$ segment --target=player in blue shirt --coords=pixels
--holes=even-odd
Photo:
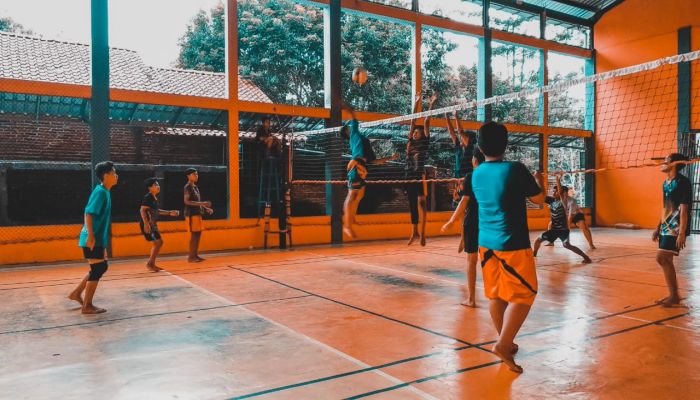
[[[70,294],[68,298],[81,304],[82,314],[97,314],[106,312],[105,309],[94,306],[92,301],[100,279],[108,268],[106,249],[109,243],[111,220],[111,200],[110,189],[118,183],[118,176],[112,162],[108,161],[96,164],[95,172],[101,184],[96,186],[93,190],[84,211],[84,225],[80,233],[78,246],[81,247],[90,267],[90,271]],[[85,298],[81,297],[85,290]]]
[[[372,148],[370,140],[359,131],[359,123],[356,118],[355,112],[350,106],[343,102],[342,107],[350,113],[352,119],[342,127],[340,133],[342,137],[350,142],[351,161],[347,165],[348,192],[344,203],[343,224],[343,232],[351,238],[355,238],[356,235],[351,225],[356,224],[355,218],[359,204],[364,196],[366,188],[367,164],[372,164],[376,165],[385,163],[398,158],[398,154],[395,154],[390,157],[377,159],[375,154]]]

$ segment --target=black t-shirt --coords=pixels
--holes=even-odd
[[[465,176],[462,188],[459,193],[460,197],[468,196],[469,198],[465,212],[463,223],[463,229],[478,230],[478,204],[472,188],[472,173],[468,172]]]
[[[159,214],[159,209],[158,200],[151,193],[147,193],[142,200],[141,205],[142,206],[148,207],[147,214],[147,218],[152,228],[156,228]],[[140,228],[143,232],[144,228],[143,218],[139,215]]]
[[[193,184],[187,183],[184,188],[184,192],[189,194],[189,200],[195,202],[202,202],[199,190],[197,186]],[[184,212],[184,216],[191,216],[202,215],[203,211],[201,206],[191,206],[185,205]]]
[[[663,186],[663,202],[664,206],[661,226],[660,227],[660,234],[666,236],[678,236],[680,232],[680,206],[683,204],[688,205],[690,211],[693,197],[692,192],[692,186],[690,180],[683,175],[677,174],[675,178],[671,181],[664,181]],[[687,223],[686,235],[690,235],[690,223]]]
[[[552,224],[552,229],[557,230],[569,230],[567,217],[565,208],[562,201],[559,199],[555,199],[548,195],[545,199],[545,203],[549,205],[550,209],[551,218]]]
[[[409,171],[414,172],[422,173],[424,169],[428,154],[429,148],[429,138],[425,137],[416,140],[412,138],[409,139],[407,149],[406,169]]]

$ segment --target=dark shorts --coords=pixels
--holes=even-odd
[[[541,240],[553,243],[558,239],[565,243],[569,242],[570,230],[556,230],[552,229],[554,230],[549,230],[544,232],[541,236]]]
[[[464,251],[469,254],[474,253],[478,253],[479,246],[478,245],[478,235],[479,237],[478,225],[474,227],[467,225],[463,225],[463,233]]]
[[[577,213],[573,216],[572,221],[575,225],[576,224],[580,221],[585,221],[585,217],[583,213],[579,212],[580,213]]]
[[[85,260],[86,259],[105,259],[106,255],[105,248],[96,246],[91,250],[90,248],[86,247],[82,247],[83,252]]]
[[[665,252],[671,253],[676,256],[680,255],[676,245],[677,238],[674,236],[663,236],[663,235],[659,237],[659,250]]]
[[[356,167],[347,172],[348,188],[350,190],[358,190],[366,186],[366,181],[360,177],[360,175]]]
[[[151,231],[151,233],[146,233],[142,231],[143,234],[146,241],[150,242],[154,241],[161,240],[161,236],[160,232],[156,229]]]
[[[417,182],[413,183],[409,183],[405,184],[404,190],[407,195],[409,196],[413,196],[417,197],[421,196],[425,196],[425,191],[423,182]]]

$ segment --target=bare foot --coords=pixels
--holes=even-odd
[[[512,348],[511,353],[513,356],[517,354],[519,350],[519,346],[516,344],[514,342]]]
[[[476,308],[476,304],[474,299],[466,299],[460,303],[463,306],[474,308]]]
[[[492,347],[492,352],[502,360],[511,371],[518,373],[522,373],[523,371],[522,367],[516,364],[513,357],[512,350],[513,352],[513,348],[511,345],[509,349],[504,349],[503,345],[497,344]]]
[[[543,246],[552,247],[554,246],[554,243],[548,243]]]
[[[344,227],[343,229],[343,233],[347,236],[353,239],[356,238],[356,235],[352,228],[348,227]]]
[[[597,248],[597,247],[591,244],[590,247],[591,250],[596,250]]]
[[[674,296],[670,296],[668,297],[663,299],[659,301],[656,302],[663,307],[667,308],[671,308],[676,307],[681,305],[681,299],[678,297]]]
[[[198,263],[203,261],[202,259],[196,258],[188,258],[187,262],[190,263]]]
[[[416,233],[412,233],[407,243],[408,247],[409,246],[416,240],[417,236],[417,234]]]
[[[590,257],[585,257],[582,262],[582,264],[588,264],[592,263],[592,259],[591,261]]]
[[[196,259],[200,261],[199,262],[205,261],[205,259],[199,256],[195,257],[198,258]]]
[[[68,299],[73,300],[77,302],[82,306],[83,304],[83,300],[80,294],[78,293],[74,293],[73,291],[68,297]]]
[[[105,313],[107,309],[103,309],[98,307],[92,306],[88,306],[90,307],[83,307],[81,312],[83,313],[81,314],[98,314]]]
[[[425,236],[421,235],[420,238],[420,245],[423,247],[427,246],[426,245],[426,240]]]
[[[153,272],[157,272],[162,271],[162,268],[158,267],[155,265],[147,264],[146,266],[149,271]]]

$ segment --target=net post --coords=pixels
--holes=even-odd
[[[331,0],[328,7],[324,12],[324,20],[326,28],[325,63],[326,107],[330,107],[330,116],[325,122],[327,127],[336,127],[342,124],[341,98],[342,94],[341,87],[341,0]],[[330,215],[331,231],[331,244],[339,244],[343,242],[342,231],[342,222],[343,202],[342,193],[338,185],[326,184],[326,215]],[[326,143],[326,152],[328,156],[324,165],[325,177],[327,181],[339,179],[342,168],[342,156],[340,147]],[[328,140],[335,140],[331,135]]]

